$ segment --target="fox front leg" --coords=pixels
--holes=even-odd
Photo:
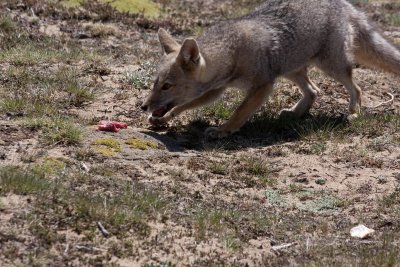
[[[187,110],[195,108],[209,103],[219,98],[225,89],[226,88],[219,88],[207,92],[202,95],[199,97],[189,102],[182,105],[177,106],[173,108],[162,117],[154,117],[150,116],[148,121],[152,124],[157,126],[166,124],[166,123],[179,115],[183,112]]]
[[[320,90],[308,77],[306,68],[303,68],[302,70],[292,73],[286,76],[285,77],[295,83],[300,89],[303,95],[300,101],[297,102],[292,108],[288,109],[283,109],[280,113],[280,117],[292,117],[297,118],[302,116],[309,111],[315,101]]]
[[[206,137],[213,139],[223,138],[227,136],[240,130],[243,125],[248,119],[251,116],[261,107],[265,100],[268,95],[272,92],[273,85],[272,83],[256,89],[249,90],[246,97],[228,121],[222,125],[218,127],[211,127],[206,129],[205,133]]]

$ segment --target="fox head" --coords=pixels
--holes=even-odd
[[[162,117],[174,107],[187,103],[195,99],[201,95],[201,83],[200,79],[202,66],[204,61],[200,53],[199,47],[195,39],[189,38],[184,40],[181,45],[170,35],[163,29],[159,29],[158,34],[159,40],[163,49],[164,53],[159,65],[153,88],[150,94],[145,100],[141,106],[142,110],[146,111],[151,113],[153,117]]]

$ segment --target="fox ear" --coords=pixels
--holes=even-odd
[[[179,51],[180,46],[168,32],[162,28],[160,28],[158,32],[158,37],[161,44],[165,53],[168,54],[173,53],[171,52]]]
[[[200,59],[200,51],[197,43],[195,39],[190,38],[186,39],[185,39],[179,53],[178,59],[180,59],[183,64],[188,67],[190,67],[198,64]]]

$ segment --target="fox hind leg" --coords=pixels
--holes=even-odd
[[[300,89],[303,96],[292,108],[282,110],[280,114],[282,116],[291,115],[289,116],[299,117],[303,116],[312,106],[316,99],[317,95],[320,90],[308,77],[306,68],[291,74],[284,76],[288,79],[294,82]]]
[[[358,116],[361,112],[361,90],[357,84],[353,81],[352,76],[352,74],[341,77],[337,80],[340,82],[345,86],[350,95],[349,114],[347,118],[351,121],[352,120],[358,117]]]
[[[358,117],[361,112],[361,90],[359,86],[354,82],[353,78],[352,65],[345,60],[340,63],[337,61],[324,61],[319,63],[318,66],[326,73],[332,77],[337,81],[344,85],[344,86],[350,95],[349,111],[348,120],[352,120]]]

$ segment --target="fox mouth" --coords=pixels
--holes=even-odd
[[[152,112],[152,116],[155,117],[162,117],[174,107],[175,106],[172,102],[170,103],[162,106]]]

